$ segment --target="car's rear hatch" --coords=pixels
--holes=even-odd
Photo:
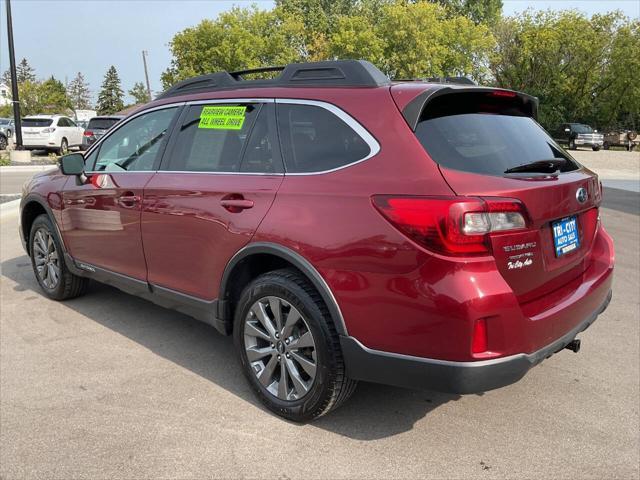
[[[527,219],[526,228],[490,234],[489,239],[493,256],[501,273],[522,304],[546,295],[553,295],[563,286],[580,277],[590,262],[590,252],[598,222],[598,207],[602,196],[597,175],[581,166],[556,144],[535,120],[537,103],[534,98],[515,92],[476,87],[460,88],[445,87],[432,90],[404,106],[403,114],[428,154],[438,165],[444,178],[456,195],[479,197],[499,197],[519,200],[525,207]],[[572,231],[575,227],[578,233],[577,243]]]

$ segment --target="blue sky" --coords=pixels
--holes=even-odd
[[[17,62],[24,56],[28,59],[39,77],[54,76],[64,82],[65,78],[70,81],[80,70],[91,85],[92,95],[96,96],[107,68],[113,64],[119,72],[125,91],[131,88],[134,82],[144,80],[141,52],[145,48],[149,53],[148,60],[152,90],[161,91],[160,75],[169,64],[171,58],[167,44],[176,32],[198,23],[205,18],[215,18],[219,12],[229,9],[233,4],[246,6],[255,3],[264,8],[271,8],[273,1],[137,0],[11,0]],[[640,18],[640,0],[589,0],[585,1],[559,0],[532,1],[504,0],[504,14],[513,15],[527,9],[578,9],[590,15],[617,9],[632,17]],[[0,72],[9,68],[4,1],[0,1]]]

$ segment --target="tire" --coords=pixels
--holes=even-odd
[[[608,142],[605,142],[603,145],[603,149],[605,150],[609,150],[610,146]]]
[[[245,375],[255,393],[267,408],[281,417],[297,422],[306,422],[319,417],[340,406],[354,392],[357,382],[347,378],[338,336],[332,319],[319,294],[300,273],[286,268],[264,274],[252,281],[244,290],[236,307],[234,323],[234,340],[238,356]],[[274,308],[280,311],[282,320],[279,324],[275,321]],[[288,319],[299,319],[288,328]],[[294,344],[301,344],[303,348],[296,348]],[[252,357],[250,362],[248,357],[249,351]]]
[[[66,155],[69,151],[67,138],[63,138],[61,141],[61,145],[60,146],[57,150],[58,155]]]
[[[32,225],[29,240],[29,250],[31,254],[32,267],[38,283],[47,297],[56,300],[66,300],[83,295],[86,291],[89,280],[75,275],[69,271],[65,263],[63,252],[57,233],[48,215],[42,214],[35,219]],[[41,265],[44,260],[44,267]]]
[[[600,149],[600,147],[598,146],[592,146],[592,150],[595,151],[599,151]]]
[[[574,141],[573,139],[569,141],[568,148],[571,150],[577,150],[577,147],[575,143],[575,139]]]
[[[8,144],[8,142],[7,137],[1,134],[0,135],[0,150],[4,150],[7,148]]]

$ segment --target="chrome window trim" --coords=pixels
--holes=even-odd
[[[342,169],[347,168],[367,160],[378,154],[381,150],[380,145],[373,135],[355,119],[339,107],[330,103],[323,101],[300,99],[290,99],[278,98],[274,100],[276,104],[284,104],[307,105],[323,108],[338,117],[357,133],[369,147],[370,151],[368,155],[361,159],[329,170],[309,172],[286,172],[285,176],[299,176],[318,175],[335,172]],[[286,169],[286,161],[285,163],[285,171]]]
[[[133,173],[147,173],[151,172],[160,173],[185,174],[232,175],[290,176],[301,176],[318,175],[330,173],[347,168],[365,161],[377,155],[381,149],[379,142],[369,131],[350,115],[336,105],[324,101],[304,99],[280,98],[217,98],[211,99],[175,102],[166,104],[143,110],[125,119],[113,130],[104,135],[84,153],[85,158],[89,157],[100,144],[132,120],[144,114],[163,109],[185,106],[225,103],[265,103],[307,105],[323,108],[336,116],[343,121],[358,134],[371,150],[368,155],[361,159],[329,170],[309,172],[295,172],[275,173],[253,172],[220,172],[198,171],[146,170],[129,170],[120,172],[86,171],[87,174],[95,174],[116,173],[120,174]]]
[[[256,175],[265,176],[284,176],[284,173],[276,173],[254,172],[227,172],[205,171],[189,171],[185,170],[183,171],[161,170],[157,170],[156,173],[161,174],[161,173],[182,174],[196,174],[219,175],[249,175],[258,176]]]

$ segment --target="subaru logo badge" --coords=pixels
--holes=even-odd
[[[578,202],[582,204],[586,202],[588,198],[588,193],[586,189],[582,187],[577,190],[576,194],[576,198]]]

